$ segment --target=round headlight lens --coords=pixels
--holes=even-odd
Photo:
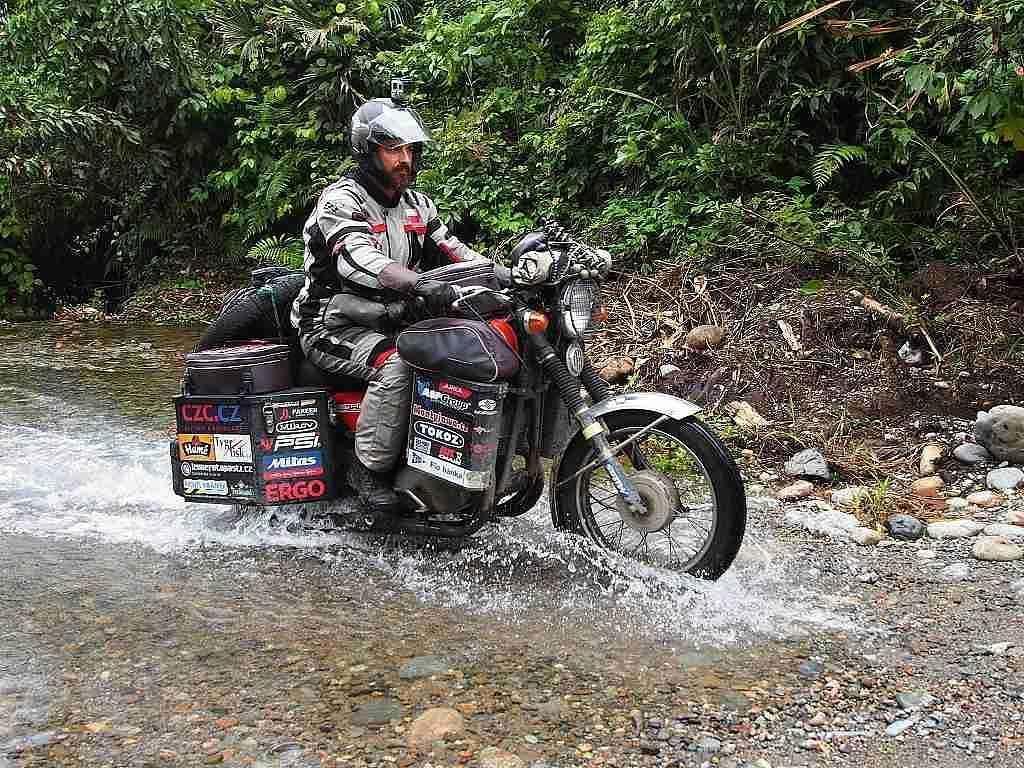
[[[591,323],[593,307],[597,296],[597,282],[587,279],[573,280],[566,286],[562,294],[563,324],[566,333],[572,338],[579,338],[587,329]]]

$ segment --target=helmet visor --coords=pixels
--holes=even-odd
[[[427,143],[433,141],[419,117],[414,111],[407,109],[390,109],[385,111],[370,122],[368,140],[379,145],[388,145],[394,147],[417,143]]]

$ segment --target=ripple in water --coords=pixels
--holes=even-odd
[[[659,637],[719,645],[798,637],[825,629],[855,629],[834,598],[804,582],[797,557],[762,534],[749,535],[735,565],[718,582],[710,583],[643,565],[599,550],[589,542],[554,531],[543,503],[527,515],[490,526],[471,540],[459,543],[294,530],[299,511],[293,507],[277,510],[284,523],[272,522],[269,509],[236,517],[227,506],[187,504],[172,493],[166,439],[114,421],[98,433],[95,419],[71,415],[44,427],[0,423],[0,532],[91,539],[121,545],[137,545],[185,559],[235,557],[239,548],[298,547],[322,559],[338,576],[369,575],[383,589],[409,589],[425,602],[475,613],[494,614],[506,621],[534,622],[619,635]]]

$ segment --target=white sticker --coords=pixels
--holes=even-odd
[[[236,435],[214,434],[214,451],[217,461],[231,463],[253,463],[251,437],[247,435]]]
[[[410,466],[414,466],[422,471],[457,485],[474,490],[482,490],[485,486],[485,474],[478,472],[472,472],[462,467],[454,465],[429,455],[413,450],[408,452],[408,462]]]
[[[220,495],[224,496],[228,495],[228,486],[226,481],[220,480],[190,479],[183,479],[185,493],[203,494],[212,495]]]

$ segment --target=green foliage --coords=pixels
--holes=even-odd
[[[836,173],[845,165],[852,162],[867,160],[867,151],[861,146],[830,144],[822,147],[814,158],[811,170],[812,177],[819,190],[828,184]]]
[[[41,297],[39,279],[55,293],[90,295],[99,283],[147,281],[215,264],[229,267],[250,260],[298,263],[301,225],[317,193],[349,167],[348,119],[363,99],[385,93],[389,77],[401,73],[413,79],[413,99],[436,135],[419,182],[464,237],[485,248],[530,227],[540,215],[557,215],[614,251],[622,264],[645,270],[657,262],[695,259],[710,265],[733,253],[848,271],[885,283],[921,259],[1008,260],[1022,248],[1017,232],[1024,213],[1024,10],[1019,0],[927,0],[911,8],[875,0],[832,6],[811,0],[767,0],[753,4],[692,0],[361,0],[328,4],[309,0],[9,0],[0,27],[0,220],[8,228],[0,234],[0,295]]]
[[[282,235],[265,238],[255,243],[248,251],[246,258],[259,264],[274,263],[301,269],[303,261],[303,244],[301,239]]]

